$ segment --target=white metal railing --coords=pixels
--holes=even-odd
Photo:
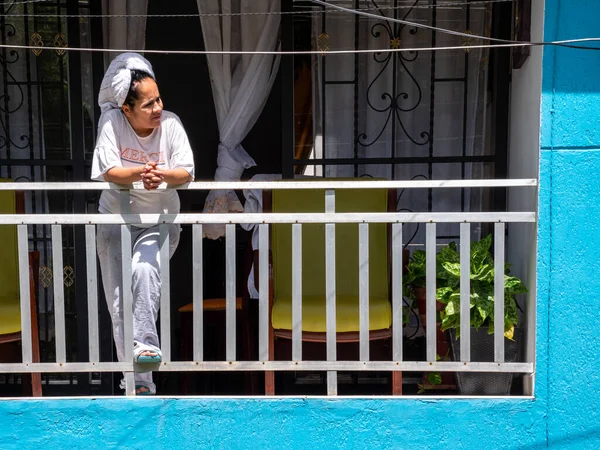
[[[460,324],[462,329],[469,329],[470,223],[494,223],[494,252],[495,268],[494,305],[495,323],[504,323],[504,240],[506,223],[536,223],[536,212],[484,212],[470,213],[440,212],[335,213],[335,189],[424,189],[537,187],[536,179],[513,180],[358,181],[198,182],[189,183],[174,189],[255,189],[268,190],[291,189],[325,189],[325,213],[189,214],[0,214],[0,224],[17,225],[18,238],[22,333],[22,363],[0,363],[0,373],[119,372],[126,372],[126,394],[134,396],[132,345],[125,345],[125,357],[129,362],[100,362],[98,316],[98,278],[96,262],[96,224],[121,224],[123,263],[124,342],[133,342],[131,271],[131,224],[159,224],[162,244],[160,250],[162,279],[160,313],[162,361],[158,371],[327,371],[328,395],[337,394],[337,371],[383,371],[504,372],[533,374],[534,362],[504,362],[504,333],[495,333],[494,362],[470,362],[470,333],[463,333],[460,340],[460,361],[436,361],[436,301],[435,294],[436,272],[436,223],[460,223],[460,265],[461,269]],[[168,227],[170,223],[191,225],[193,241],[192,264],[194,274],[202,274],[202,228],[204,224],[226,224],[226,361],[204,361],[203,322],[203,276],[193,276],[193,361],[173,361],[171,357],[170,302]],[[302,361],[302,287],[301,274],[302,224],[324,222],[326,237],[326,361]],[[56,362],[33,363],[31,334],[28,225],[51,225],[54,278],[54,294]],[[402,224],[426,223],[426,361],[404,361],[402,343]],[[335,226],[339,223],[359,223],[359,278],[360,332],[358,361],[338,361],[336,355]],[[62,225],[85,225],[88,305],[89,362],[67,362],[63,288]],[[259,224],[259,352],[257,361],[236,361],[236,340],[235,225],[244,223]],[[390,223],[392,232],[392,361],[371,361],[369,357],[369,289],[368,244],[370,223]],[[269,291],[269,225],[280,223],[292,224],[292,318],[292,361],[269,361]],[[0,190],[121,190],[122,205],[129,205],[129,187],[105,183],[0,183]]]

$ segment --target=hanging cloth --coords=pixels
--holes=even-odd
[[[268,98],[279,67],[279,57],[275,55],[233,55],[220,54],[207,56],[220,139],[214,181],[239,181],[245,170],[256,165],[255,161],[244,149],[241,144],[258,119]],[[201,14],[225,14],[221,16],[200,16],[206,50],[229,51],[233,50],[250,51],[273,51],[279,49],[280,0],[198,0],[198,7]],[[218,213],[243,212],[243,207],[234,191],[210,191],[204,207],[204,213]],[[225,225],[204,225],[204,235],[212,239],[217,239],[225,235]],[[267,12],[271,14],[253,15],[253,13]],[[233,13],[243,13],[235,16],[229,15]]]
[[[102,0],[102,13],[106,15],[114,15],[122,17],[107,17],[103,18],[103,39],[105,48],[116,49],[130,50],[145,49],[146,37],[146,16],[148,9],[148,0]],[[104,53],[104,65],[106,69],[112,60],[116,57],[118,53],[110,52]]]

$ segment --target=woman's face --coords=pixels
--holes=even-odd
[[[156,82],[151,78],[145,78],[138,83],[137,90],[138,97],[132,109],[128,104],[123,105],[123,110],[132,127],[137,133],[142,135],[151,133],[153,129],[160,127],[163,105]]]

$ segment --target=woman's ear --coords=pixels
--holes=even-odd
[[[123,112],[127,117],[131,117],[132,116],[132,112],[131,107],[127,104],[123,104],[121,108]]]

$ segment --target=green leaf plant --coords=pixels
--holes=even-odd
[[[423,383],[417,385],[418,389],[417,393],[422,394],[429,390],[435,389],[435,386],[438,386],[442,384],[442,376],[440,372],[437,371],[425,373]],[[448,352],[442,359],[439,354],[436,354],[436,361],[444,360],[449,362],[450,358]]]
[[[413,252],[411,259],[407,265],[406,272],[403,276],[403,295],[408,298],[415,299],[413,288],[425,288],[426,284],[426,268],[425,251],[418,250]]]
[[[489,335],[494,333],[494,262],[490,250],[492,242],[492,235],[488,234],[483,240],[471,243],[470,262],[470,326],[478,329],[483,326],[487,326]],[[437,301],[446,305],[440,313],[442,331],[455,328],[457,337],[460,337],[460,256],[456,244],[452,242],[440,250],[436,256],[436,272],[437,284],[436,297]],[[504,333],[505,337],[512,340],[514,336],[514,329],[518,322],[516,295],[526,293],[527,289],[519,278],[510,275],[509,265],[506,263],[504,273]],[[407,273],[404,278],[404,295],[413,298],[412,288],[417,287],[425,287],[425,251],[415,251],[407,267]]]

